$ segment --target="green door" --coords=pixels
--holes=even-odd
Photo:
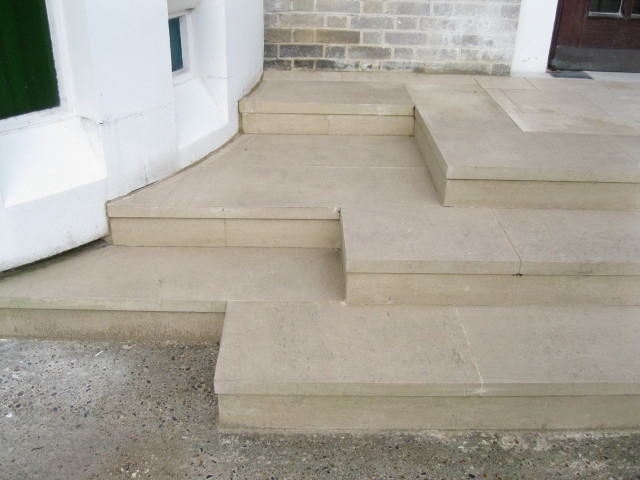
[[[2,119],[58,106],[60,102],[45,0],[0,0],[0,119]]]

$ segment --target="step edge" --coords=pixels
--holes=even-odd
[[[253,100],[251,101],[244,101],[240,103],[239,110],[241,114],[291,114],[314,115],[346,115],[369,116],[413,116],[414,105],[412,103],[400,104],[394,104],[382,103],[378,104],[364,103],[353,104],[349,103],[303,103],[273,102]]]
[[[305,207],[285,206],[250,207],[238,206],[196,206],[174,207],[144,205],[108,204],[107,211],[109,218],[153,218],[180,219],[184,218],[193,219],[226,219],[287,220],[338,220],[340,216],[340,208],[333,206],[324,207],[320,206]]]
[[[88,310],[111,311],[175,312],[210,313],[226,313],[227,300],[154,299],[114,298],[84,298],[22,297],[15,297],[0,297],[0,309],[11,310]]]

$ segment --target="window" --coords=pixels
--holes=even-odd
[[[190,64],[188,29],[188,24],[189,18],[188,13],[186,13],[169,19],[168,23],[169,29],[169,35],[171,56],[172,72],[176,75],[187,72],[190,68]]]
[[[619,19],[638,19],[640,16],[640,0],[589,0],[589,4],[588,17],[607,17]]]
[[[169,25],[170,47],[171,53],[172,73],[184,69],[184,63],[182,47],[180,17],[178,17],[169,19]]]
[[[45,0],[21,0],[19,1],[0,1],[0,120],[11,117],[60,106],[60,100]]]
[[[589,13],[594,14],[614,14],[621,15],[622,7],[622,0],[590,0],[589,7]]]

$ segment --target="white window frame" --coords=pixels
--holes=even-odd
[[[174,85],[188,81],[196,76],[195,61],[195,43],[193,40],[193,28],[192,9],[177,12],[170,15],[167,19],[180,18],[180,29],[183,64],[183,68],[172,73],[173,77]]]

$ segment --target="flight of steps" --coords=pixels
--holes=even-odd
[[[484,97],[477,87],[434,96],[438,91],[413,89],[414,96],[428,99],[415,110],[415,138],[443,204],[474,208],[446,208],[429,202],[365,202],[341,207],[342,251],[346,287],[344,303],[233,303],[227,312],[215,382],[220,404],[220,424],[227,428],[385,430],[511,428],[633,428],[640,425],[640,364],[634,353],[640,340],[640,229],[638,172],[620,172],[615,165],[587,168],[566,152],[579,147],[569,144],[554,153],[561,161],[518,165],[513,158],[550,155],[516,143],[527,138],[495,104]],[[309,100],[308,92],[323,91],[323,115],[345,115],[344,105],[328,110],[332,99],[367,86],[346,82],[291,82],[281,89],[279,82],[268,82],[240,106],[248,132],[305,134],[299,114],[309,105],[309,118],[317,113],[316,99]],[[491,148],[471,124],[485,128],[494,121],[493,127],[511,143],[509,165],[474,164],[474,153]],[[463,157],[441,152],[447,149],[463,152],[467,166],[456,168],[445,163]],[[446,106],[467,105],[462,110]]]
[[[584,164],[517,164],[517,144],[507,162],[492,166],[479,132],[465,131],[492,125],[515,143],[520,133],[475,82],[461,89],[385,82],[323,82],[268,79],[240,104],[244,135],[196,166],[108,205],[113,245],[0,281],[0,331],[1,335],[168,340],[222,340],[214,379],[221,428],[280,429],[308,431],[353,430],[638,428],[640,423],[640,229],[636,171],[623,175],[613,167],[586,168]],[[474,150],[485,162],[473,169]]]

